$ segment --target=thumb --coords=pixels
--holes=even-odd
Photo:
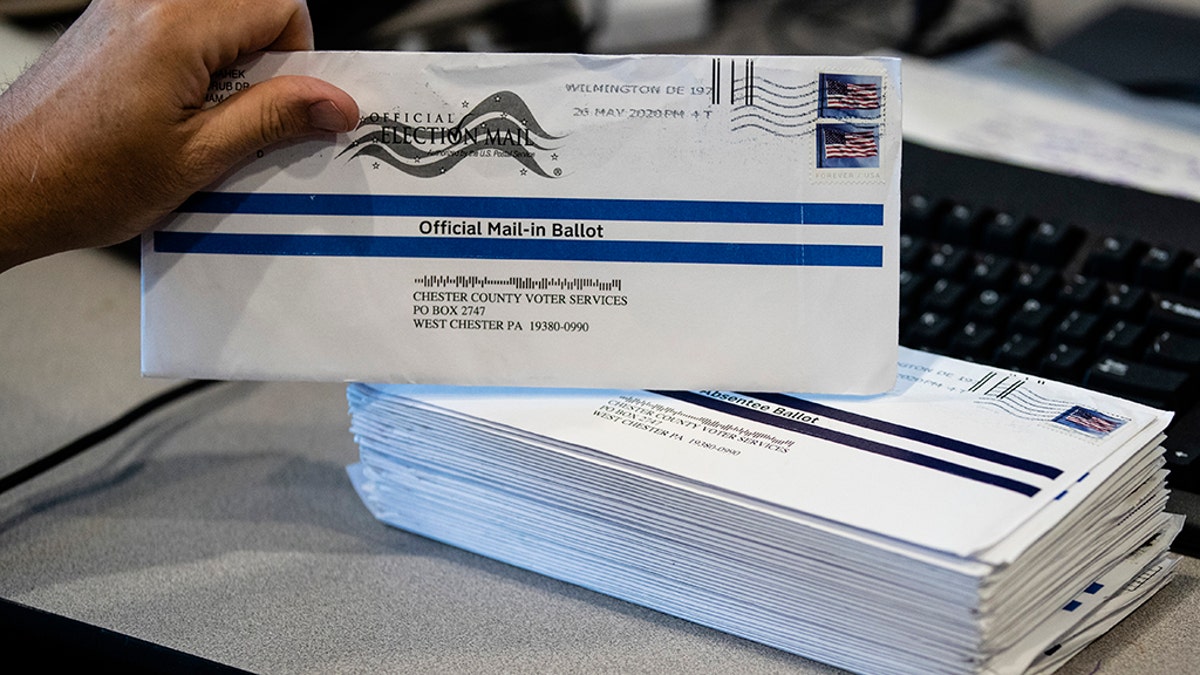
[[[217,175],[243,158],[274,143],[315,134],[348,132],[354,129],[358,121],[358,106],[345,91],[319,79],[301,76],[280,76],[256,84],[200,114],[204,118],[201,122],[196,145],[209,155],[201,164],[214,167]]]

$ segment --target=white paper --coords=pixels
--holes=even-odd
[[[164,227],[143,239],[143,369],[148,375],[546,386],[732,388],[862,394],[884,392],[894,384],[898,310],[899,66],[895,59],[863,58],[361,53],[268,54],[213,80],[214,101],[274,74],[301,73],[322,77],[347,90],[360,104],[364,122],[355,133],[274,148],[190,201]]]
[[[1011,45],[1000,44],[987,47],[963,57],[938,62],[916,58],[904,59],[905,103],[904,136],[912,140],[937,148],[1192,200],[1200,200],[1200,115],[1196,106],[1135,96],[1084,74],[1070,70]]]
[[[432,406],[588,449],[627,463],[845,527],[964,559],[998,565],[1015,558],[1092,491],[1105,472],[1091,473],[1103,464],[1115,468],[1157,439],[1171,418],[1169,413],[1079,388],[914,351],[901,350],[899,384],[891,394],[872,398],[818,397],[720,392],[544,391],[397,387],[391,392]],[[1050,514],[1026,529],[1021,527],[1044,511]],[[995,553],[988,551],[1006,538],[1018,535]]]

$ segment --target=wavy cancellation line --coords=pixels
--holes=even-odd
[[[760,83],[761,77],[754,80],[752,87],[752,94],[750,98],[755,106],[765,103],[778,108],[791,109],[796,109],[816,106],[816,90],[806,94],[799,94],[775,91],[764,88]],[[735,91],[744,93],[744,87],[737,87]]]
[[[1055,415],[1048,415],[1044,413],[1027,409],[1018,405],[1011,401],[1005,400],[988,399],[977,401],[977,404],[997,408],[1012,416],[1029,421],[1050,421]]]
[[[1007,398],[1013,399],[1019,404],[1029,409],[1040,409],[1059,412],[1074,403],[1063,399],[1051,399],[1022,389],[1015,392]]]
[[[797,132],[781,132],[769,127],[759,124],[751,122],[732,127],[733,132],[756,129],[780,138],[798,138],[813,135],[816,129],[809,129]]]
[[[737,107],[731,119],[731,131],[757,129],[779,137],[800,137],[814,133],[813,123],[816,118],[815,105],[808,104],[804,110],[783,111],[775,110],[761,105],[757,98],[754,105],[745,105]]]
[[[743,103],[733,109],[746,108],[755,108],[776,112],[776,110],[786,110],[786,112],[780,112],[777,114],[786,115],[801,113],[816,113],[817,106],[816,101],[811,101],[802,103],[790,104],[773,101],[768,98],[761,100],[755,94],[754,103]]]
[[[763,108],[755,105],[743,105],[734,108],[731,121],[736,121],[748,117],[757,117],[773,121],[781,125],[787,126],[790,122],[805,123],[811,122],[816,119],[817,114],[815,109],[798,112],[791,112],[787,113]]]
[[[810,89],[812,90],[812,95],[816,93],[817,82],[810,82],[798,85],[788,85],[776,82],[765,77],[757,76],[754,79],[757,87],[758,83],[765,83],[780,89],[799,91]],[[735,83],[741,78],[736,78]]]

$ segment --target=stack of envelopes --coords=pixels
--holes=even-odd
[[[1134,609],[1167,581],[1177,560],[1166,551],[1182,520],[1165,512],[1162,434],[1170,414],[1082,389],[903,349],[898,386],[888,395],[860,398],[717,391],[678,392],[506,389],[352,385],[347,393],[362,460],[350,472],[366,505],[381,521],[469,550],[756,641],[855,671],[897,673],[1050,672]]]

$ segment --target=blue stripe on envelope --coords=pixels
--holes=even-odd
[[[838,420],[852,425],[919,442],[928,445],[1052,479],[1058,478],[1063,472],[1055,467],[922,430],[849,412],[785,394],[765,393],[745,393],[745,395],[780,405]]]
[[[407,216],[443,218],[544,218],[615,221],[744,223],[773,224],[882,226],[883,222],[883,204],[803,203],[561,198],[382,195],[201,192],[188,199],[177,211],[184,213],[282,215],[362,216]]]
[[[862,438],[845,433],[756,410],[689,391],[655,391],[654,393],[716,411],[802,434],[855,449],[871,453],[1008,490],[1027,496],[1034,496],[1042,490],[1038,487],[1007,477],[987,472],[909,450]]]
[[[193,253],[239,255],[480,259],[728,264],[818,267],[848,267],[881,268],[883,263],[882,246],[821,244],[753,244],[745,243],[532,239],[469,237],[417,237],[361,235],[259,234],[160,231],[153,233],[153,247],[157,253]]]

